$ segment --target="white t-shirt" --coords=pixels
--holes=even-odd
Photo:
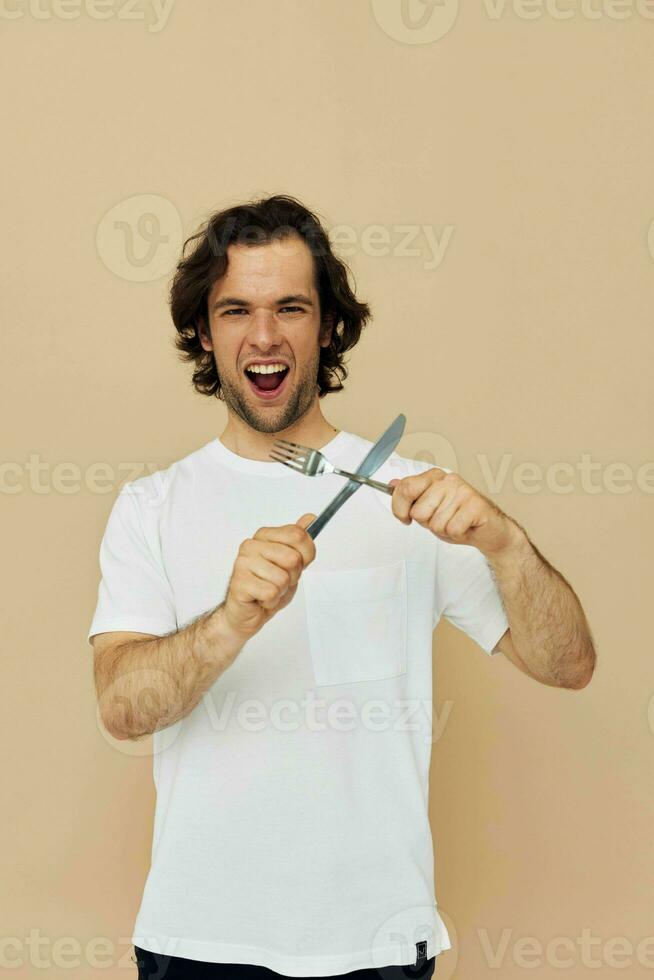
[[[151,863],[131,942],[154,952],[205,961],[260,965],[290,976],[326,976],[371,967],[416,963],[416,944],[426,942],[427,958],[452,947],[435,899],[433,846],[428,814],[428,785],[432,738],[432,632],[442,615],[465,632],[489,655],[509,624],[486,558],[473,546],[447,544],[416,523],[404,526],[392,513],[390,496],[362,485],[316,538],[316,559],[303,571],[295,598],[253,637],[187,716],[153,735],[153,776],[157,791]],[[101,580],[89,637],[104,631],[135,631],[161,635],[180,629],[222,601],[240,544],[260,527],[293,523],[305,512],[319,513],[345,483],[334,474],[308,478],[279,463],[241,458],[216,438],[162,471],[126,483],[116,497],[100,548]],[[333,464],[353,472],[373,444],[355,434],[341,430],[322,450]],[[393,454],[374,476],[383,482],[425,470],[430,465]]]

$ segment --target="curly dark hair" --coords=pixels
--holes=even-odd
[[[221,385],[212,351],[205,351],[200,342],[199,329],[201,325],[208,334],[208,296],[215,282],[225,274],[228,264],[227,249],[230,244],[256,246],[296,234],[304,240],[313,255],[314,283],[319,296],[321,323],[330,315],[333,324],[330,345],[320,348],[318,379],[319,397],[341,390],[348,372],[344,362],[344,354],[355,346],[371,314],[369,306],[357,300],[349,284],[347,265],[332,252],[331,244],[318,216],[295,198],[285,195],[273,195],[213,213],[198,232],[186,240],[170,287],[169,304],[173,322],[177,331],[174,342],[182,360],[195,362],[192,384],[200,394],[220,396]],[[194,247],[187,256],[187,247],[193,243]]]

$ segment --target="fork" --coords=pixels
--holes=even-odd
[[[277,439],[273,445],[273,449],[269,454],[271,458],[305,475],[314,476],[331,473],[343,476],[358,483],[367,485],[391,495],[394,491],[394,487],[382,482],[376,481],[361,475],[351,473],[340,469],[331,464],[319,450],[304,446],[282,439]]]

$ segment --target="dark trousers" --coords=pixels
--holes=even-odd
[[[221,980],[277,980],[281,977],[288,978],[266,967],[240,964],[203,962],[170,955],[159,954],[134,946],[134,953],[138,968],[138,980]],[[418,967],[411,964],[359,969],[335,976],[322,978],[322,980],[428,980],[434,972],[436,956],[427,959]],[[315,980],[315,978],[300,978],[300,980]]]

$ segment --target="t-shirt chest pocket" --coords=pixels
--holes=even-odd
[[[352,569],[326,570],[306,569],[300,580],[304,592],[310,655],[317,685],[339,684],[390,678],[406,672],[407,656],[407,562],[403,559],[392,564]]]

